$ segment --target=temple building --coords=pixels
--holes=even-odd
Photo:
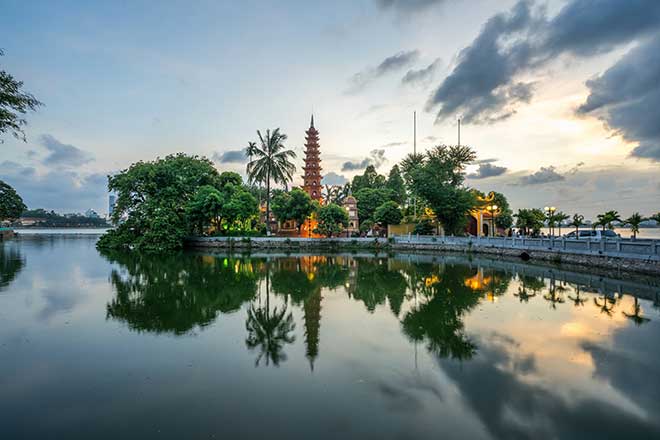
[[[305,155],[303,168],[304,172],[303,179],[303,189],[309,194],[312,199],[319,201],[321,200],[321,185],[322,177],[320,163],[319,138],[319,134],[314,125],[314,118],[312,114],[311,119],[310,127],[306,132]]]

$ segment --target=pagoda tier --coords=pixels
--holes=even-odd
[[[323,177],[321,173],[320,158],[319,134],[314,125],[314,119],[312,114],[310,128],[306,131],[305,154],[304,163],[305,161],[303,180],[303,188],[310,196],[314,200],[320,201],[322,184],[321,183]]]

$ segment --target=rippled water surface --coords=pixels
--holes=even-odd
[[[453,255],[446,256],[349,254],[289,256],[282,254],[239,256],[193,252],[169,256],[101,254],[94,248],[96,237],[38,237],[0,243],[0,408],[3,438],[64,438],[68,439],[135,438],[278,438],[295,439],[353,438],[396,439],[421,438],[660,438],[660,290],[655,279],[614,279],[548,267]]]

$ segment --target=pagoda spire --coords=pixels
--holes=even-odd
[[[321,201],[321,182],[323,178],[321,171],[322,169],[320,165],[321,160],[320,156],[319,133],[314,126],[314,116],[312,113],[309,128],[306,132],[305,153],[303,171],[304,169],[303,182],[303,190],[308,193],[313,200]]]

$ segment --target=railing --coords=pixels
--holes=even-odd
[[[633,239],[605,239],[601,240],[581,239],[553,238],[503,237],[469,237],[439,236],[422,236],[409,234],[394,237],[395,243],[452,245],[499,248],[526,250],[546,250],[577,254],[600,255],[614,257],[656,260],[660,260],[660,240]]]

